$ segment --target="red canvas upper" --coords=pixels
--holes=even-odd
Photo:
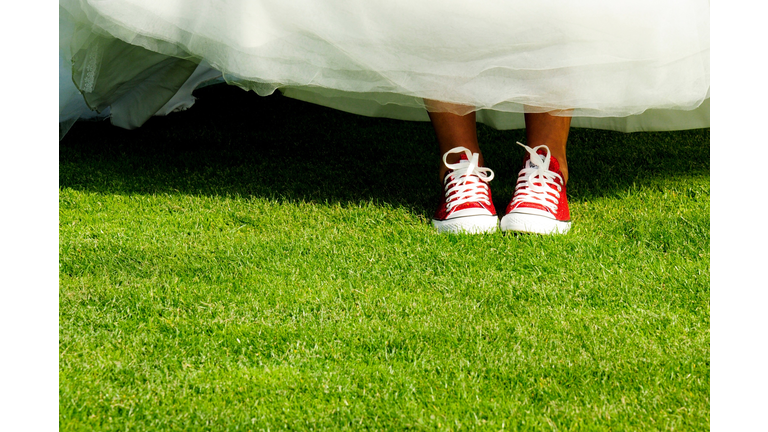
[[[551,191],[544,194],[540,193],[536,195],[552,203],[557,203],[557,211],[553,212],[550,208],[544,205],[533,202],[526,201],[522,202],[515,202],[514,197],[507,207],[506,212],[508,214],[514,211],[524,213],[526,209],[534,209],[543,211],[551,215],[558,221],[570,221],[570,216],[566,191],[566,186],[562,180],[563,176],[560,170],[560,165],[556,158],[551,157],[548,169],[558,174],[561,177],[555,177],[554,182],[561,187],[558,198],[558,191],[557,187],[546,182],[548,187]],[[531,162],[530,155],[526,154],[518,179],[518,183],[527,176],[522,171],[526,168],[536,168]],[[515,196],[534,193],[527,187],[523,187],[515,191]],[[546,156],[546,150],[540,149],[536,152],[543,157]],[[543,184],[534,179],[533,184],[538,186]]]
[[[497,215],[492,199],[490,190],[488,183],[475,176],[471,176],[467,181],[467,184],[481,183],[486,186],[476,193],[479,197],[485,197],[489,204],[485,204],[482,200],[465,202],[454,207],[448,210],[448,206],[456,192],[450,192],[447,197],[443,192],[441,202],[435,213],[434,220],[445,220],[449,218],[458,211],[468,209],[483,209],[493,215]],[[443,185],[455,179],[454,174],[454,170],[449,170],[445,175]],[[460,154],[460,161],[468,161],[467,157],[463,154]]]

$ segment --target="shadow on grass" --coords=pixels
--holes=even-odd
[[[197,90],[198,101],[192,109],[165,117],[154,117],[138,130],[129,131],[114,127],[107,122],[78,122],[60,143],[60,187],[109,194],[176,193],[206,195],[267,197],[279,200],[342,203],[369,201],[407,207],[414,212],[429,218],[441,192],[436,172],[440,160],[431,124],[424,122],[409,122],[358,116],[275,95],[264,98],[224,84]],[[576,201],[620,193],[633,185],[641,186],[676,177],[709,176],[709,130],[644,133],[625,133],[573,128],[569,140],[569,200]],[[524,140],[524,130],[497,131],[480,124],[478,132],[486,163],[497,173],[492,185],[496,207],[502,212],[513,191],[513,185],[524,151],[514,142]]]

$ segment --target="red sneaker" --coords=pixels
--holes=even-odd
[[[506,214],[501,221],[501,231],[510,231],[543,234],[567,233],[571,225],[565,185],[557,158],[551,157],[548,147],[544,145],[538,146],[532,149],[518,142],[529,154],[525,157],[523,167],[519,174],[513,198],[506,210]]]
[[[491,198],[491,193],[488,184],[495,176],[491,169],[478,166],[479,154],[462,147],[457,147],[443,154],[443,162],[449,169],[444,178],[444,194],[440,206],[437,210],[432,222],[439,232],[466,233],[488,233],[496,231],[498,224],[498,217]],[[446,160],[449,154],[462,152],[459,163],[449,165]]]

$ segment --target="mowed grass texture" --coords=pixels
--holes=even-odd
[[[263,98],[228,86],[212,86],[198,91],[199,102],[190,110],[151,120],[140,129],[125,132],[104,122],[76,124],[60,144],[60,430],[607,430],[709,430],[709,130],[627,134],[573,128],[569,143],[569,191],[573,228],[567,236],[436,235],[429,222],[441,191],[436,172],[439,156],[430,124],[360,117],[277,96]],[[491,184],[497,209],[506,207],[524,151],[513,142],[524,140],[524,131],[496,131],[480,125],[479,134],[487,165],[497,172]]]

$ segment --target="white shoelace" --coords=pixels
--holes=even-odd
[[[478,166],[479,162],[479,153],[473,153],[468,149],[464,147],[457,147],[450,150],[443,155],[443,162],[448,169],[453,170],[451,174],[446,178],[453,178],[444,185],[447,202],[447,211],[461,204],[468,202],[481,202],[490,206],[488,187],[486,183],[491,181],[494,177],[493,171],[489,168]],[[458,153],[462,153],[463,151],[468,160],[462,160],[455,164],[451,164],[447,163],[447,158],[449,154]]]
[[[521,146],[526,149],[530,156],[530,163],[536,167],[534,169],[527,166],[522,169],[517,180],[514,197],[512,201],[512,206],[521,203],[532,203],[544,206],[554,213],[557,213],[560,194],[563,187],[554,180],[559,178],[561,183],[563,182],[563,177],[553,171],[549,170],[551,156],[548,147],[544,145],[531,148],[521,143],[517,142]],[[543,147],[546,151],[546,156],[542,158],[536,151]]]

